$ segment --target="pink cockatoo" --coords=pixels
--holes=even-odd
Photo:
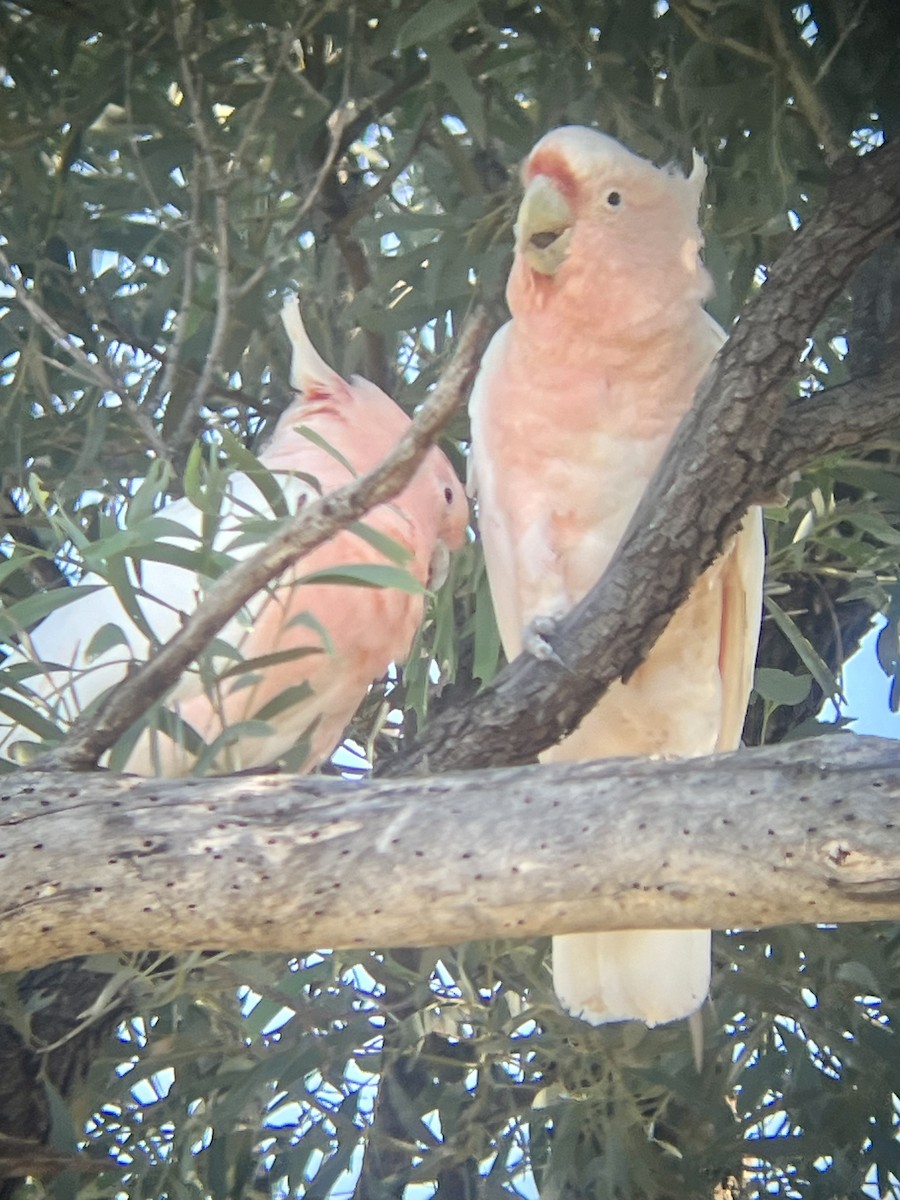
[[[208,746],[221,739],[208,769],[229,772],[272,763],[306,738],[306,753],[299,769],[309,770],[329,756],[373,680],[406,657],[424,614],[424,589],[438,586],[446,574],[450,551],[463,543],[469,512],[464,492],[447,458],[433,448],[412,480],[396,498],[371,510],[362,521],[374,533],[371,541],[348,529],[300,559],[249,603],[217,636],[213,675],[229,669],[224,678],[203,679],[197,670],[186,673],[165,702]],[[280,418],[259,460],[278,481],[289,511],[371,469],[398,443],[410,420],[382,390],[359,376],[346,382],[322,360],[309,340],[296,301],[289,301],[281,315],[293,347],[291,384],[299,394]],[[153,650],[145,632],[130,618],[112,586],[88,575],[82,582],[103,586],[55,611],[29,635],[31,660],[52,666],[21,680],[14,694],[64,725]],[[159,643],[167,640],[202,599],[203,583],[189,569],[148,560],[141,565],[138,596],[143,618]],[[246,518],[274,520],[276,515],[250,476],[238,471],[229,476],[213,548],[240,560],[256,547],[240,534]],[[142,774],[178,775],[192,770],[197,755],[181,740],[157,730],[139,736],[125,769]],[[378,544],[378,536],[392,540],[394,553],[421,588],[351,586],[341,582],[302,582],[310,574],[361,564],[389,564]],[[167,531],[161,540],[197,550],[202,515],[187,499],[168,504],[159,515],[185,529],[185,537]],[[118,627],[117,643],[93,656],[90,644],[105,626]],[[0,751],[22,738],[22,731],[0,722]],[[22,671],[24,656],[18,653],[0,665]]]
[[[512,317],[489,344],[471,399],[472,440],[470,489],[477,495],[480,530],[504,650],[512,658],[535,638],[544,621],[562,616],[599,580],[626,529],[639,501],[725,334],[701,307],[712,286],[699,256],[702,241],[696,218],[706,169],[698,158],[689,177],[653,166],[599,131],[565,126],[540,139],[523,166],[524,195],[517,218],[515,258],[506,292]],[[615,683],[575,732],[541,756],[547,762],[642,754],[695,756],[738,747],[751,684],[760,621],[763,551],[760,511],[752,510],[720,558],[706,571],[629,683]],[[710,933],[704,930],[592,932],[555,937],[553,943],[554,986],[562,1002],[573,1014],[595,1023],[634,1019],[652,1025],[690,1015],[704,1001],[710,982]]]

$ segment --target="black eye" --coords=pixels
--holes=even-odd
[[[616,207],[621,204],[622,200],[621,194],[618,191],[614,190],[607,195],[607,202],[609,206]]]
[[[454,493],[452,488],[448,486],[444,490],[444,496],[445,500],[448,505],[452,505],[454,498]]]

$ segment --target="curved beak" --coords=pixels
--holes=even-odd
[[[546,175],[536,175],[528,184],[519,209],[515,228],[517,249],[523,256],[530,267],[541,274],[552,275],[558,271],[567,256],[571,240],[574,216],[570,205],[556,184]]]
[[[435,544],[429,564],[427,587],[429,591],[436,591],[441,587],[448,577],[451,559],[450,549],[444,539],[438,539]]]

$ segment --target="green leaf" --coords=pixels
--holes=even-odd
[[[775,704],[793,707],[801,703],[808,696],[812,682],[812,675],[798,676],[780,669],[760,667],[756,670],[754,686],[756,691],[762,698]]]
[[[772,597],[768,596],[764,600],[764,606],[780,630],[797,653],[800,659],[815,679],[826,698],[842,698],[841,690],[834,676],[823,659],[803,634],[790,616],[784,612]]]
[[[64,509],[58,508],[51,512],[48,504],[49,496],[37,474],[31,473],[28,478],[28,487],[30,496],[39,509],[47,516],[51,523],[63,531],[63,536],[69,538],[77,548],[82,549],[89,543],[82,528],[68,516]]]
[[[14,724],[28,729],[45,741],[58,741],[64,735],[61,728],[37,711],[29,704],[5,692],[0,692],[0,709]]]
[[[280,762],[284,771],[288,773],[300,773],[311,768],[308,763],[311,747],[312,733],[321,718],[317,717],[306,729],[289,750],[280,756]]]
[[[264,705],[254,714],[254,718],[259,721],[269,721],[286,710],[300,705],[314,695],[313,689],[307,681],[303,681],[302,683],[289,687]]]
[[[278,651],[248,659],[241,660],[219,674],[219,680],[235,677],[240,677],[249,672],[255,672],[287,662],[296,661],[312,654],[323,653],[319,647],[298,647],[291,649]]]
[[[395,539],[362,521],[354,521],[346,528],[361,538],[395,564],[402,566],[409,562],[413,557],[412,552]]]
[[[291,628],[295,626],[304,626],[314,631],[320,638],[323,650],[330,655],[334,655],[335,648],[328,629],[317,618],[306,610],[291,619],[286,628]]]
[[[101,626],[92,637],[84,652],[86,662],[89,663],[117,645],[125,646],[130,652],[130,644],[126,636],[120,627],[112,622],[108,622]]]
[[[428,0],[399,28],[394,47],[400,51],[432,39],[443,34],[454,25],[474,10],[478,10],[478,0]]]
[[[406,570],[385,564],[350,564],[325,569],[302,576],[295,583],[299,585],[316,584],[340,584],[350,586],[385,588],[396,588],[411,594],[424,594],[427,590]]]
[[[201,442],[197,441],[190,448],[184,471],[182,481],[185,496],[197,508],[203,511],[206,497],[202,484],[203,451]]]
[[[444,87],[459,110],[459,114],[469,131],[481,144],[487,139],[487,132],[483,101],[467,70],[464,60],[450,49],[448,45],[429,42],[426,48],[432,77]]]
[[[271,728],[264,720],[252,719],[239,722],[229,726],[208,745],[199,754],[192,770],[193,775],[202,776],[212,767],[216,765],[216,760],[231,747],[245,739],[262,738],[271,735]]]
[[[348,470],[353,478],[359,477],[357,471],[344,455],[313,428],[302,424],[296,427],[296,432],[327,453]],[[315,481],[317,489],[321,494],[321,486]],[[308,482],[314,477],[305,476]]]
[[[146,619],[138,600],[137,592],[129,576],[127,567],[124,559],[118,558],[110,560],[106,565],[105,573],[108,583],[113,589],[124,611],[138,629],[152,645],[158,643],[158,638]]]
[[[281,485],[275,475],[226,427],[221,429],[222,443],[230,461],[235,467],[249,477],[256,486],[276,517],[287,517],[289,513]]]
[[[153,460],[144,479],[128,503],[125,522],[127,527],[131,528],[153,515],[156,503],[167,487],[171,475],[168,465],[158,460]]]
[[[858,511],[852,511],[847,514],[847,519],[859,529],[887,545],[895,546],[900,545],[900,530],[895,529],[880,513],[875,512],[865,513]]]
[[[140,551],[141,562],[158,562],[184,569],[208,578],[216,578],[235,564],[233,556],[225,552],[213,552],[205,547],[194,550],[160,540]]]
[[[900,507],[900,475],[883,469],[883,464],[868,464],[864,462],[836,463],[832,469],[833,476],[836,480],[847,483],[866,491],[870,491]]]
[[[0,610],[0,637],[9,638],[32,628],[52,613],[68,604],[101,590],[102,584],[80,584],[72,587],[39,593],[17,602]]]

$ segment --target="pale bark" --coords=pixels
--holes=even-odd
[[[266,776],[177,781],[94,774],[17,772],[0,782],[0,969],[16,969],[90,951],[198,948],[298,952],[320,946],[422,945],[590,929],[709,926],[724,927],[900,918],[900,745],[888,740],[841,735],[694,761],[616,760],[354,784],[334,778]]]

